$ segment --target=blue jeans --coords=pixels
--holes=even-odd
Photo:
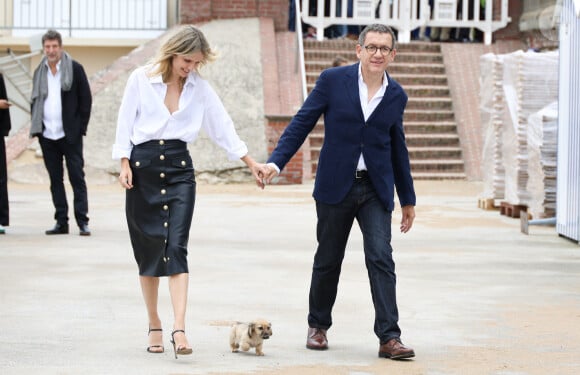
[[[333,205],[316,202],[318,220],[317,229],[318,248],[314,260],[310,290],[308,323],[310,327],[328,329],[332,324],[331,312],[336,299],[338,283],[348,238],[355,218],[360,226],[363,235],[365,262],[370,283],[372,298],[375,310],[374,330],[381,343],[400,336],[401,332],[398,323],[398,312],[396,300],[396,284],[395,265],[392,257],[391,236],[391,212],[386,209],[380,201],[369,178],[356,179],[351,190],[341,203]]]

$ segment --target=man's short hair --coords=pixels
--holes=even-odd
[[[57,31],[53,29],[49,29],[42,37],[42,45],[44,45],[45,41],[48,40],[57,40],[60,47],[61,45],[62,47],[62,38],[61,34]]]
[[[392,39],[392,44],[391,48],[396,50],[396,36],[393,30],[388,26],[381,24],[372,24],[366,26],[362,31],[359,36],[358,43],[361,47],[364,47],[364,44],[367,33],[370,32],[386,33],[391,35]]]

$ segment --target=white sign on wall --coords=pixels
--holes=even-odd
[[[457,10],[456,0],[435,0],[434,13],[434,20],[456,20],[456,8]]]

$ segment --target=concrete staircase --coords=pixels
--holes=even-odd
[[[444,65],[440,45],[436,43],[413,42],[408,44],[399,44],[395,61],[388,66],[389,75],[400,83],[407,93],[409,98],[404,117],[404,124],[413,177],[417,179],[430,180],[453,179],[465,179],[464,164]],[[340,55],[352,62],[357,61],[355,50],[356,41],[346,40],[327,40],[320,42],[312,40],[305,40],[304,49],[308,91],[311,91],[321,71],[329,67],[336,56]],[[324,125],[322,117],[309,137],[310,153],[313,176],[316,172],[317,162],[324,135]]]

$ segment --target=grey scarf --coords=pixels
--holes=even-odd
[[[32,137],[41,134],[43,130],[43,116],[44,102],[48,94],[48,83],[47,78],[48,70],[47,59],[45,55],[41,61],[38,68],[35,70],[33,78],[33,88],[31,96],[32,105],[31,112],[31,121],[30,136]],[[60,71],[61,85],[61,90],[68,91],[71,89],[73,81],[73,74],[72,59],[64,50],[61,55]]]

